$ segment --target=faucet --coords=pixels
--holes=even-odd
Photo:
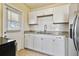
[[[45,33],[47,29],[47,25],[44,25],[44,31]]]

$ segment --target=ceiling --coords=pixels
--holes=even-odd
[[[27,3],[26,5],[30,8],[32,9],[42,7],[54,4],[56,3]]]

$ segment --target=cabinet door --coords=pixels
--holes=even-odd
[[[44,14],[44,10],[37,10],[39,11],[35,11],[37,12],[37,16],[43,16]]]
[[[52,49],[53,45],[52,40],[51,38],[43,38],[42,41],[42,51],[48,54],[52,54]]]
[[[27,35],[25,35],[25,48],[28,48],[33,49],[33,36],[29,34]]]
[[[64,6],[55,7],[54,10],[54,16],[53,14],[54,23],[64,22],[68,22],[68,17],[69,9],[69,5],[62,5]]]
[[[53,54],[56,56],[65,56],[65,40],[58,37],[57,36],[54,40],[53,38]]]
[[[35,35],[34,42],[34,49],[38,51],[41,51],[41,40],[39,36]]]
[[[33,11],[29,13],[29,24],[37,24],[37,18],[36,13],[37,12]]]
[[[27,43],[29,39],[29,34],[25,34],[24,43],[24,47],[27,48],[28,47],[28,43]]]
[[[43,10],[44,15],[48,15],[53,14],[53,8],[48,8]]]

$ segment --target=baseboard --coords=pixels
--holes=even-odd
[[[49,56],[54,56],[40,51],[39,51],[27,48],[23,48],[31,51],[32,51],[43,54]]]

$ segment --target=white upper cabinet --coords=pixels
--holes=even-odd
[[[53,8],[47,8],[49,9],[44,9],[43,11],[43,15],[48,15],[53,14]]]
[[[72,24],[76,16],[77,8],[77,4],[71,4],[69,10],[69,23]]]
[[[29,24],[37,24],[37,19],[36,12],[34,11],[30,12],[29,13]]]
[[[36,13],[37,11],[37,16],[41,16],[44,15],[44,10],[37,10]]]
[[[36,11],[37,12],[37,16],[43,16],[53,14],[53,8],[46,8],[48,9],[44,9]]]
[[[64,6],[54,7],[53,17],[54,23],[61,23],[70,22],[68,21],[69,9],[69,5],[62,5]]]

